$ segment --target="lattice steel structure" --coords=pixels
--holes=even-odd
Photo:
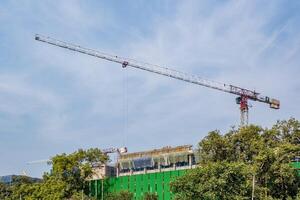
[[[199,76],[189,74],[172,69],[168,67],[163,67],[131,59],[118,56],[112,55],[95,50],[87,48],[82,47],[78,45],[73,44],[58,40],[53,38],[40,35],[36,34],[35,39],[38,41],[47,43],[56,46],[64,48],[81,53],[92,56],[109,61],[121,64],[123,68],[126,68],[127,66],[143,70],[165,76],[176,79],[195,84],[225,92],[233,94],[238,96],[235,103],[240,104],[241,118],[241,126],[248,124],[248,100],[251,100],[269,104],[271,108],[276,109],[280,109],[280,101],[275,99],[270,98],[259,93],[255,91],[250,90],[229,84],[224,83],[220,83],[215,81],[205,79]]]

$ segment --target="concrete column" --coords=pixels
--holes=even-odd
[[[189,167],[192,168],[192,155],[188,155]]]
[[[159,162],[158,169],[160,173],[161,171],[161,166]]]
[[[119,165],[117,165],[116,168],[116,177],[119,177]]]

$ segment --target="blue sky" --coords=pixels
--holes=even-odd
[[[164,1],[99,1],[59,0],[31,1],[3,0],[0,5],[0,175],[19,174],[25,170],[28,175],[40,177],[48,167],[43,164],[27,165],[28,161],[44,159],[63,152],[72,152],[80,148],[97,147],[101,148],[127,146],[130,151],[143,150],[171,145],[195,144],[211,130],[218,129],[224,132],[239,123],[239,111],[232,95],[129,68],[124,70],[119,65],[44,44],[34,41],[34,34],[38,33],[106,52],[166,66],[210,79],[241,86],[258,91],[265,95],[280,99],[283,107],[279,110],[271,110],[264,104],[253,102],[250,112],[250,122],[268,128],[279,119],[299,118],[300,86],[300,2],[296,0],[286,1],[214,1],[210,0]]]

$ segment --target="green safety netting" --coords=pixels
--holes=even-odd
[[[172,164],[180,162],[188,162],[188,153],[184,153],[186,152],[182,153],[170,154],[169,157],[170,163]]]
[[[165,166],[169,165],[169,161],[168,156],[163,155],[161,156],[153,157],[153,161],[154,163],[158,163],[160,165],[164,165]]]
[[[140,168],[153,167],[153,161],[151,157],[143,157],[141,158],[133,159],[132,162],[134,168]]]
[[[123,170],[131,169],[132,167],[132,161],[130,160],[124,160],[120,162],[120,168]]]

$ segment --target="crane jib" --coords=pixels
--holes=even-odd
[[[237,95],[244,98],[265,103],[269,104],[271,108],[279,109],[280,105],[280,100],[272,99],[266,96],[261,95],[255,91],[250,90],[243,88],[231,85],[205,79],[196,75],[192,75],[175,70],[169,68],[142,62],[126,58],[124,58],[108,54],[91,49],[85,48],[80,46],[65,42],[55,39],[37,34],[35,37],[36,40],[67,49],[85,54],[121,64],[123,68],[128,66],[154,73],[169,77],[191,83],[196,84],[210,88],[233,94]]]

